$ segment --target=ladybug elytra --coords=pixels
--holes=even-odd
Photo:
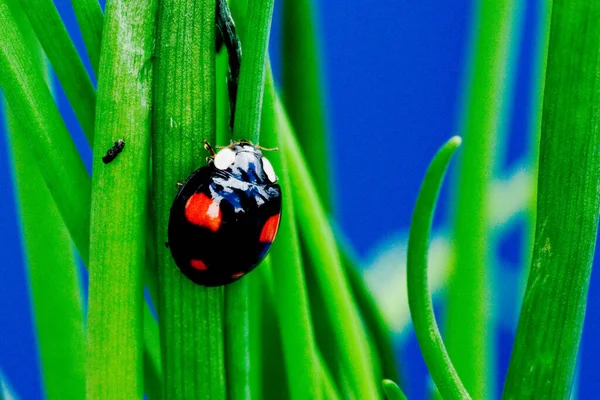
[[[206,142],[205,147],[212,155],[209,160],[209,165],[194,172],[180,188],[171,208],[168,229],[169,248],[177,266],[193,282],[206,286],[219,286],[233,282],[252,270],[264,259],[277,233],[281,212],[281,190],[272,166],[262,154],[261,148],[246,141],[240,141],[222,149],[216,154]]]

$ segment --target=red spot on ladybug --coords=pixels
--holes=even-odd
[[[241,277],[246,273],[244,272],[236,272],[238,273],[234,273],[232,276],[233,279],[237,279]]]
[[[187,201],[185,208],[185,216],[188,221],[193,224],[204,227],[214,232],[218,230],[221,224],[222,218],[222,214],[218,203],[207,196],[203,193],[194,193]]]
[[[277,232],[279,225],[280,217],[280,213],[270,217],[265,224],[262,229],[259,239],[260,242],[273,242],[275,236]]]
[[[193,258],[190,262],[191,267],[196,268],[194,269],[202,271],[207,270],[207,266],[205,264],[202,260],[194,259]]]

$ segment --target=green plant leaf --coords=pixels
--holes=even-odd
[[[599,88],[600,60],[597,53],[600,46],[600,27],[595,21],[600,9],[600,3],[553,1],[543,110],[539,165],[536,230],[532,262],[504,392],[504,398],[569,398],[576,365],[598,228],[598,212],[600,205],[600,152],[598,146],[600,138],[600,115],[597,110]]]
[[[57,400],[71,398],[83,398],[85,394],[85,386],[83,313],[79,289],[75,258],[69,236],[54,202],[37,168],[29,166],[36,165],[24,134],[11,116],[12,112],[8,110],[9,129],[17,191],[21,218],[21,227],[24,245],[30,290],[33,307],[45,394],[49,400]]]
[[[226,392],[223,344],[223,291],[221,287],[207,288],[196,285],[179,271],[165,245],[170,208],[177,191],[176,182],[182,182],[195,170],[203,165],[206,155],[202,146],[203,138],[213,144],[215,139],[215,0],[168,0],[160,2],[158,10],[155,75],[154,132],[152,146],[156,235],[154,243],[157,250],[159,293],[158,297],[163,363],[163,398],[175,400],[184,399],[224,398]]]
[[[275,304],[282,336],[283,352],[291,398],[296,399],[319,398],[322,379],[329,380],[320,376],[319,364],[316,355],[316,348],[302,264],[301,253],[293,206],[293,194],[289,179],[289,173],[286,161],[280,152],[269,152],[267,156],[278,176],[283,195],[282,208],[284,215],[279,226],[278,237],[270,252],[273,279],[278,283],[274,288]],[[268,66],[265,82],[265,89],[261,125],[261,142],[263,146],[270,148],[280,147],[277,132],[275,109],[275,89],[271,70]]]
[[[261,113],[265,73],[265,66],[274,2],[273,0],[250,0],[247,13],[248,29],[244,42],[244,54],[240,72],[233,136],[234,140],[246,139],[254,143],[259,143]],[[226,341],[228,394],[231,399],[243,399],[248,398],[250,391],[250,353],[248,335],[249,315],[248,282],[255,277],[247,277],[225,287]]]
[[[468,68],[468,78],[463,103],[461,130],[464,141],[464,148],[459,165],[459,172],[455,194],[456,216],[454,231],[454,249],[455,255],[451,270],[447,296],[448,306],[445,335],[449,353],[466,387],[475,399],[490,398],[494,386],[493,339],[489,309],[491,286],[489,282],[490,257],[487,250],[491,248],[490,227],[487,217],[489,205],[488,196],[496,155],[511,90],[511,61],[522,24],[522,3],[515,0],[476,1]]]
[[[413,212],[408,242],[407,267],[407,291],[410,310],[415,332],[425,361],[432,377],[443,399],[470,399],[470,396],[457,374],[443,343],[435,318],[431,297],[428,286],[427,271],[428,262],[427,257],[429,240],[435,207],[442,181],[452,156],[461,142],[460,137],[453,137],[437,152],[426,173]]]
[[[9,5],[13,0],[0,0],[0,84],[8,104],[12,108],[15,121],[26,135],[29,146],[46,183],[69,232],[83,260],[87,262],[89,255],[88,249],[89,241],[90,181],[89,177],[57,109],[43,75],[30,57],[22,34],[11,12]]]
[[[395,382],[388,379],[383,379],[382,385],[384,392],[388,400],[406,400],[406,397],[402,391]]]
[[[89,77],[52,0],[19,0],[37,36],[57,75],[89,143],[93,143],[96,93]]]
[[[289,167],[291,188],[294,195],[294,206],[297,213],[300,232],[305,241],[307,250],[313,260],[321,260],[315,267],[313,273],[320,291],[326,299],[323,310],[331,322],[336,321],[331,324],[333,336],[330,341],[339,356],[336,367],[347,379],[346,385],[352,396],[359,398],[377,398],[377,390],[374,383],[373,374],[367,341],[358,313],[351,297],[347,281],[342,268],[333,233],[328,223],[325,211],[321,205],[313,182],[292,131],[289,121],[279,100],[276,103],[277,126],[286,162]]]
[[[7,130],[12,151],[14,182],[20,211],[21,233],[29,284],[29,289],[37,335],[36,336],[41,362],[41,369],[46,397],[50,400],[70,398],[81,398],[85,397],[84,340],[84,322],[75,257],[69,234],[39,171],[28,145],[25,132],[22,132],[10,109],[5,106],[7,118]],[[15,20],[22,27],[23,43],[37,72],[43,76],[47,75],[46,62],[37,39],[22,10],[17,4],[13,4],[12,11]],[[71,385],[64,385],[64,381],[69,381]],[[53,301],[47,302],[50,297]]]
[[[103,13],[98,0],[70,0],[73,8],[80,28],[90,61],[92,68],[97,75],[99,66],[99,59],[102,35],[102,31]]]
[[[88,355],[87,382],[87,399],[125,398],[134,399],[143,397],[142,327],[143,293],[142,268],[146,261],[147,195],[149,189],[152,94],[152,59],[154,40],[156,2],[141,0],[121,3],[117,0],[108,0],[99,74],[97,128],[94,146],[98,150],[93,161],[93,175],[91,221],[89,294],[87,332]],[[109,164],[105,164],[99,153],[120,140],[124,142],[123,152]]]
[[[286,109],[316,185],[321,188],[319,192],[322,203],[326,210],[330,211],[333,205],[329,172],[328,139],[326,127],[326,117],[324,104],[322,70],[319,61],[320,52],[314,15],[315,2],[311,0],[283,0],[282,45],[281,49],[282,55],[283,98]]]

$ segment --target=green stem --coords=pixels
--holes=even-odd
[[[96,93],[89,77],[52,0],[20,0],[21,5],[27,16],[37,36],[57,75],[89,143],[93,143],[95,113],[95,106],[89,107],[90,104],[95,105]]]
[[[94,157],[93,164],[88,322],[88,341],[87,399],[101,399],[124,397],[130,399],[143,398],[142,354],[143,298],[142,269],[145,262],[146,246],[147,193],[150,184],[149,175],[152,93],[152,61],[156,2],[140,0],[121,3],[117,0],[108,0],[99,75],[97,126],[94,148],[99,149],[109,148],[119,139],[126,143],[122,154],[109,164],[104,164],[99,154]]]
[[[259,143],[260,124],[265,76],[265,64],[269,39],[274,0],[249,0],[247,18],[248,31],[244,35],[244,54],[241,66],[234,126],[234,140],[246,139],[255,143]]]
[[[283,98],[293,127],[307,160],[309,168],[316,184],[319,189],[323,205],[329,212],[333,206],[329,171],[328,142],[323,94],[321,90],[325,81],[321,80],[322,70],[318,60],[320,55],[314,11],[315,2],[311,0],[285,0],[283,2],[282,47]]]
[[[234,140],[246,139],[254,143],[259,143],[261,110],[262,106],[265,74],[265,66],[274,0],[249,0],[247,19],[249,28],[245,36],[244,45],[244,55],[241,66],[233,135]],[[229,285],[225,289],[226,327],[226,342],[228,358],[227,371],[229,397],[233,399],[241,399],[248,398],[251,386],[250,371],[250,353],[248,335],[249,316],[248,281],[254,277],[247,277]]]
[[[409,305],[415,331],[422,353],[431,375],[440,393],[444,399],[470,399],[470,396],[460,379],[447,353],[436,322],[428,286],[427,269],[428,262],[427,258],[429,239],[434,211],[442,181],[452,156],[455,151],[461,143],[460,137],[452,137],[438,152],[432,161],[425,175],[413,212],[408,242],[407,267],[407,290]]]
[[[504,398],[567,398],[571,388],[583,324],[588,289],[596,241],[600,200],[598,185],[600,178],[600,152],[598,146],[600,138],[600,116],[597,110],[600,72],[600,26],[595,22],[600,9],[600,2],[558,0],[553,2],[542,120],[538,183],[536,235],[530,272],[504,392]]]
[[[402,391],[395,382],[388,379],[384,379],[382,383],[383,389],[386,396],[388,400],[406,400],[406,397]]]
[[[461,131],[464,139],[464,148],[459,167],[460,171],[456,193],[456,213],[454,246],[455,258],[449,280],[446,337],[448,350],[465,385],[474,398],[492,398],[491,390],[494,386],[493,339],[490,329],[490,301],[489,267],[490,229],[487,217],[489,205],[487,200],[494,167],[496,144],[502,124],[510,79],[510,64],[511,48],[517,36],[519,4],[516,0],[480,1],[476,3],[475,21],[473,29],[469,67],[469,79],[465,97]]]
[[[291,186],[288,167],[282,153],[272,152],[267,155],[278,176],[283,193],[282,208],[285,213],[279,228],[277,240],[274,244],[270,254],[273,278],[277,283],[274,288],[276,301],[275,306],[279,319],[284,351],[284,358],[291,398],[296,399],[318,398],[321,391],[321,380],[316,354],[316,346],[310,313],[309,300],[307,295],[299,241],[293,206],[293,194]],[[277,132],[275,109],[276,94],[270,64],[267,69],[261,129],[262,145],[266,147],[280,147]]]
[[[374,383],[373,372],[365,333],[358,314],[352,301],[347,281],[342,268],[333,233],[328,223],[325,211],[321,205],[317,192],[298,145],[291,130],[291,126],[279,99],[276,104],[278,122],[277,126],[290,174],[290,182],[294,198],[294,206],[298,213],[299,228],[312,259],[320,261],[313,272],[320,290],[325,295],[324,310],[332,324],[332,335],[331,342],[339,357],[337,364],[338,368],[348,379],[347,385],[350,392],[355,398],[377,398],[377,390]]]
[[[215,140],[215,0],[165,0],[159,3],[156,50],[154,129],[152,148],[156,231],[155,245],[158,259],[159,308],[164,377],[163,399],[224,399],[226,390],[223,345],[223,288],[205,288],[194,284],[177,269],[169,251],[165,246],[170,207],[177,191],[176,183],[184,181],[192,172],[203,164],[206,155],[202,145],[203,139],[213,144]]]
[[[92,68],[96,74],[98,74],[100,49],[102,36],[102,29],[103,13],[98,0],[70,0],[73,8],[80,28],[90,61]]]

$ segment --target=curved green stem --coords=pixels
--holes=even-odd
[[[427,255],[429,239],[435,206],[443,178],[453,154],[461,142],[461,137],[455,136],[448,141],[438,152],[432,161],[427,171],[418,196],[412,218],[408,243],[407,272],[407,288],[409,305],[416,335],[429,371],[441,394],[444,399],[470,399],[470,396],[461,381],[449,357],[441,337],[435,318],[431,297],[429,292],[427,274]]]

